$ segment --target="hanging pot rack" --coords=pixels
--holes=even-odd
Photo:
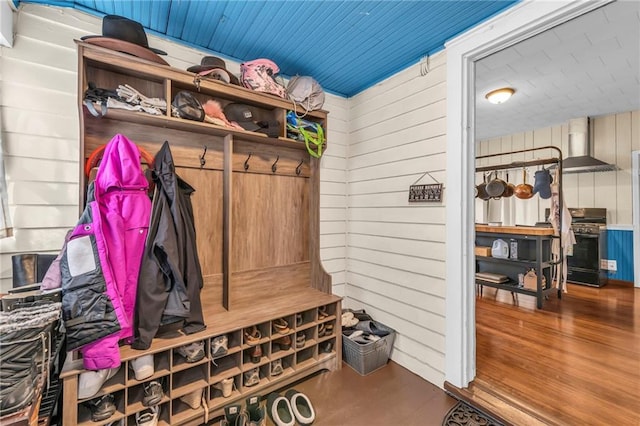
[[[553,264],[559,264],[560,266],[558,270],[556,280],[558,280],[558,294],[560,298],[563,290],[563,284],[562,280],[564,251],[562,247],[562,209],[563,203],[562,180],[562,150],[555,146],[543,146],[532,148],[484,155],[475,157],[477,160],[515,154],[550,149],[558,153],[557,157],[534,159],[526,161],[517,161],[508,163],[476,167],[476,172],[482,172],[515,169],[520,169],[524,167],[551,164],[551,168],[558,167],[558,182],[559,191],[558,202],[561,213],[559,216],[558,231],[558,235],[554,235],[553,238],[558,238],[560,247],[558,259]]]
[[[511,169],[518,169],[525,167],[540,165],[553,164],[557,165],[559,175],[562,176],[562,152],[557,146],[542,146],[544,147],[539,147],[513,151],[491,154],[476,157],[476,160],[514,154],[529,152],[547,149],[552,149],[558,153],[558,157],[528,160],[529,161],[519,161],[508,163],[489,166],[484,166],[476,167],[476,172],[493,171]]]

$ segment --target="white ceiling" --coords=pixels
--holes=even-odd
[[[476,63],[476,139],[481,140],[565,123],[571,118],[587,116],[591,117],[640,109],[640,0],[626,0],[611,3],[482,59]],[[499,87],[513,87],[517,92],[507,103],[497,105],[491,104],[484,98],[486,93]]]

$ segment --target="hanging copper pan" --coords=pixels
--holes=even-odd
[[[526,170],[527,169],[523,168],[523,182],[515,187],[515,196],[520,199],[530,199],[533,195],[533,187],[529,184],[527,182]]]
[[[502,196],[503,197],[507,198],[513,196],[515,192],[515,185],[509,182],[509,174],[507,170],[506,175],[506,186]]]

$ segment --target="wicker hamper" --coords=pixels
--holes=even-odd
[[[395,331],[381,323],[376,321],[378,328],[382,330],[389,331],[388,335],[383,337],[377,341],[365,344],[360,344],[355,342],[344,335],[342,339],[343,345],[343,360],[357,372],[361,375],[366,375],[376,370],[385,366],[389,358],[393,345],[395,337]]]

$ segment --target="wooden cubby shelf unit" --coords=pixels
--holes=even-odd
[[[135,415],[146,408],[141,403],[145,383],[155,379],[162,382],[165,395],[160,404],[160,425],[197,425],[222,414],[225,405],[239,402],[253,394],[267,395],[322,369],[341,369],[342,349],[340,327],[341,298],[332,294],[331,278],[320,262],[319,233],[320,161],[309,154],[304,143],[287,137],[286,114],[293,107],[288,100],[203,78],[197,88],[192,73],[77,41],[79,57],[78,84],[80,124],[80,162],[83,167],[91,153],[120,133],[154,156],[165,141],[169,142],[177,174],[196,189],[192,196],[198,253],[204,284],[201,295],[207,329],[189,336],[175,330],[161,330],[148,350],[136,351],[125,345],[120,350],[122,365],[117,375],[104,384],[96,396],[111,393],[115,395],[117,411],[111,418],[101,422],[92,422],[89,410],[77,398],[79,374],[83,372],[81,360],[76,353],[69,354],[61,375],[64,392],[63,424],[102,425],[121,419],[127,424],[135,424]],[[214,98],[223,106],[232,102],[251,105],[260,119],[280,122],[279,135],[275,137],[172,117],[170,105],[175,94],[183,90],[191,92],[202,102]],[[112,108],[102,117],[94,117],[83,104],[83,95],[90,81],[98,87],[114,90],[121,84],[129,84],[146,96],[166,99],[169,109],[161,116]],[[154,375],[138,382],[129,367],[131,360],[146,354],[154,354]],[[206,356],[201,360],[190,364],[176,351],[181,346],[200,341],[204,343]],[[252,346],[245,341],[244,330],[255,326],[260,330],[262,355],[258,363],[253,363],[250,356]],[[203,391],[205,404],[194,410],[180,398],[198,391]],[[316,122],[327,128],[327,111],[313,111],[304,118]],[[225,335],[228,339],[227,352],[214,355],[214,338]],[[84,208],[87,179],[83,172],[80,177],[80,205]],[[255,368],[259,369],[259,383],[246,386],[246,376]],[[220,382],[233,378],[231,396],[223,397]],[[282,318],[288,323],[289,331],[278,333],[272,325]],[[291,348],[283,349],[275,341],[284,335],[291,337]],[[305,334],[305,346],[296,348],[297,333]],[[318,331],[331,324],[330,332],[320,337]],[[272,376],[272,367],[282,364],[282,371]],[[320,318],[318,308],[329,315]]]

